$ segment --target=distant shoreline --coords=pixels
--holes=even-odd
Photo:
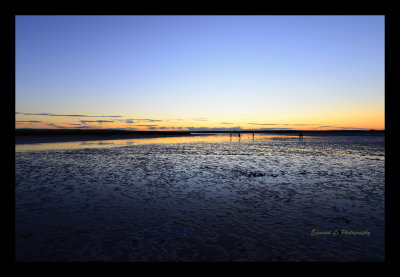
[[[15,144],[53,143],[60,142],[88,141],[105,140],[130,139],[153,138],[195,136],[219,134],[239,133],[271,134],[294,135],[298,134],[300,130],[270,131],[246,131],[242,130],[238,131],[198,131],[194,132],[184,131],[136,131],[116,130],[100,129],[102,130],[88,129],[84,130],[64,129],[15,129]],[[385,131],[379,131],[340,130],[336,131],[303,131],[305,136],[332,135],[349,136],[384,135]]]

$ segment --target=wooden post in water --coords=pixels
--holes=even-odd
[[[254,142],[254,131],[252,134],[253,140]]]
[[[239,142],[241,138],[240,132],[238,132]]]
[[[232,140],[232,132],[230,132],[230,140]]]

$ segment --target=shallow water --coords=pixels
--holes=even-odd
[[[304,137],[256,135],[254,141],[251,135],[242,135],[241,140],[224,135],[187,138],[136,139],[126,144],[121,141],[111,144],[90,144],[78,143],[74,146],[44,144],[16,147],[16,259],[20,261],[384,261],[384,136],[310,136]],[[344,230],[340,235],[335,230]]]

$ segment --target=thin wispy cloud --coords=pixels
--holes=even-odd
[[[159,125],[135,125],[137,126],[150,127],[154,127]]]
[[[120,119],[117,121],[125,121],[125,123],[129,123],[144,122],[161,122],[164,120],[153,119],[143,118],[145,119],[141,118],[129,118],[127,119]]]
[[[337,129],[342,130],[369,130],[368,128],[364,128],[350,127],[341,126],[333,125],[326,125],[322,126],[318,126],[318,128],[332,128],[334,130],[339,130]]]
[[[55,123],[48,123],[47,126],[52,127],[54,127],[60,129],[66,129],[69,128],[64,126],[53,124]]]
[[[83,126],[73,127],[76,129],[87,129],[91,128],[91,126],[85,125],[81,125]]]
[[[25,115],[49,115],[46,113],[28,113],[16,112],[16,114]]]
[[[67,114],[62,114],[44,113],[30,113],[16,112],[16,114],[23,115],[30,115],[47,116],[53,116],[70,117],[121,117],[123,116],[111,115],[87,115],[71,114],[65,115]]]
[[[204,118],[194,118],[191,120],[198,121],[208,121],[208,119]]]
[[[235,123],[226,122],[222,122],[219,124],[230,125]]]
[[[141,121],[144,122],[161,122],[162,120],[148,119],[140,119],[142,120],[138,119],[136,119]]]
[[[104,123],[111,123],[115,121],[107,120],[93,120],[95,121],[87,120],[81,120],[81,123],[101,123],[99,124]]]
[[[246,124],[253,125],[285,125],[283,124],[273,124],[265,123],[267,124],[253,123],[248,123]]]
[[[45,124],[48,125],[46,126],[53,127],[61,129],[88,129],[93,128],[93,126],[77,124],[67,124],[69,125],[73,125],[71,126],[64,126],[52,123]]]
[[[16,123],[41,123],[44,121],[16,121]]]

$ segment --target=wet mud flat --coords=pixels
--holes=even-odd
[[[214,142],[135,145],[120,147],[16,152],[16,261],[384,261],[384,136],[345,137],[337,136],[317,136],[299,139],[285,137],[268,139]]]

